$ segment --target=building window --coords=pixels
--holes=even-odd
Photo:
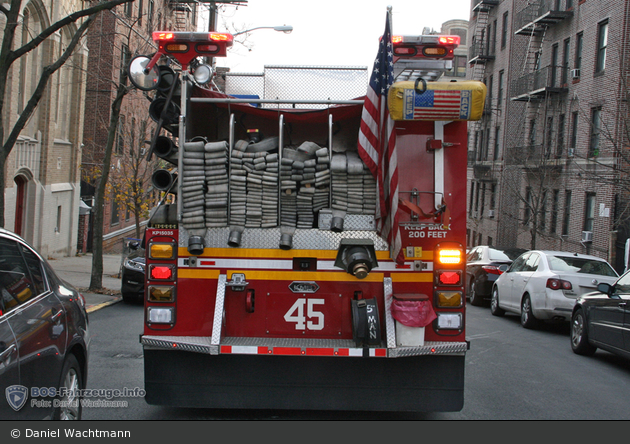
[[[496,205],[496,184],[492,184],[491,186],[490,193],[490,209],[493,210],[495,209]]]
[[[566,10],[569,10],[573,8],[573,0],[566,0]]]
[[[571,132],[571,137],[570,144],[571,148],[575,149],[577,146],[577,142],[578,122],[578,118],[579,116],[577,111],[572,113]]]
[[[474,196],[475,188],[475,182],[473,181],[471,181],[470,188],[470,192],[469,211],[469,215],[472,215],[473,207]]]
[[[545,158],[550,158],[552,149],[553,133],[553,117],[549,117],[548,116],[546,125],[545,144]]]
[[[563,52],[563,56],[561,78],[561,84],[567,84],[568,78],[569,64],[570,38],[564,39]]]
[[[541,230],[544,230],[546,226],[547,208],[547,190],[543,190],[542,199],[540,207],[540,209],[539,226]]]
[[[549,231],[551,234],[555,234],[557,225],[558,212],[559,200],[559,190],[555,189],[552,195],[552,207],[551,218],[550,222]]]
[[[147,28],[149,32],[153,32],[153,25],[154,5],[154,0],[149,0],[148,4],[147,19]]]
[[[143,0],[138,0],[138,22],[137,20],[138,25],[142,25],[143,11]]]
[[[118,117],[119,119],[116,138],[115,151],[115,155],[122,155],[124,152],[124,148],[125,142],[124,144],[125,124],[126,116],[122,115]]]
[[[584,220],[583,231],[593,231],[593,226],[595,210],[595,193],[586,193],[585,207]]]
[[[508,12],[503,13],[502,26],[501,45],[501,49],[503,49],[506,47],[508,31]]]
[[[559,51],[558,44],[552,44],[551,65],[551,72],[550,87],[557,87],[558,73],[558,53]]]
[[[500,136],[500,128],[496,126],[495,131],[495,139],[493,155],[493,160],[497,161],[499,158]]]
[[[454,64],[454,69],[453,76],[458,77],[466,77],[467,56],[455,56],[453,66]]]
[[[497,107],[499,107],[502,103],[503,99],[504,79],[504,69],[499,72],[498,82],[497,103]]]
[[[608,22],[607,20],[598,25],[597,51],[596,58],[596,62],[595,73],[599,73],[604,71],[606,62],[606,56],[608,33]]]
[[[574,68],[579,69],[581,69],[582,61],[583,38],[583,33],[581,32],[576,35],[576,39],[575,60]]]
[[[111,226],[119,224],[120,220],[120,211],[118,202],[114,199],[113,198],[111,205]]]
[[[57,214],[55,231],[56,233],[60,233],[61,228],[62,214],[63,214],[62,210],[62,206],[58,206],[57,209]]]
[[[531,215],[532,195],[532,191],[531,187],[528,186],[526,189],[525,200],[524,214],[523,221],[523,225],[528,225],[530,221]]]
[[[562,235],[568,236],[569,232],[569,227],[571,211],[571,207],[572,193],[570,190],[566,190],[565,193],[564,212],[563,216],[562,231]]]
[[[529,131],[529,145],[530,149],[533,149],[535,145],[536,141],[536,121],[537,120],[534,119],[530,120]]]
[[[601,107],[596,107],[591,109],[591,133],[590,140],[588,157],[595,157],[599,155],[600,145],[601,119]]]
[[[563,153],[564,142],[565,132],[565,114],[560,114],[558,117],[557,138],[556,151],[556,157],[561,157]]]

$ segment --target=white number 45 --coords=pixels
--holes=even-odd
[[[323,305],[325,301],[322,299],[313,299],[299,298],[296,301],[287,312],[284,317],[286,322],[292,322],[296,323],[295,330],[322,330],[324,327],[324,314],[321,312],[313,310],[315,305]],[[306,317],[304,314],[306,304]],[[307,318],[312,320],[307,320]]]

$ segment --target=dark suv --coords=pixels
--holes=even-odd
[[[78,390],[86,387],[89,344],[88,319],[83,296],[72,286],[58,277],[48,263],[20,237],[4,229],[0,229],[0,389],[6,399],[0,401],[0,418],[5,420],[16,419],[80,419],[81,407]]]

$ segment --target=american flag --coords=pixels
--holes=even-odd
[[[372,173],[376,180],[378,193],[377,206],[375,216],[379,235],[390,244],[390,257],[400,264],[404,263],[404,257],[397,211],[398,207],[398,178],[396,140],[394,128],[394,123],[390,117],[387,105],[387,93],[393,82],[393,49],[390,24],[390,11],[387,12],[385,31],[381,39],[377,56],[375,61],[364,104],[358,141],[358,151],[360,156]]]
[[[425,118],[430,118],[435,121],[436,116],[440,116],[440,120],[460,119],[461,91],[437,90],[427,90],[420,94],[415,95],[413,115],[415,119],[421,120]]]

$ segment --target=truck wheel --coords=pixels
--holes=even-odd
[[[55,408],[53,416],[54,420],[81,420],[82,407],[79,395],[78,390],[83,389],[83,381],[81,368],[75,356],[69,353],[65,361],[59,386],[60,396],[58,397],[59,405]]]

